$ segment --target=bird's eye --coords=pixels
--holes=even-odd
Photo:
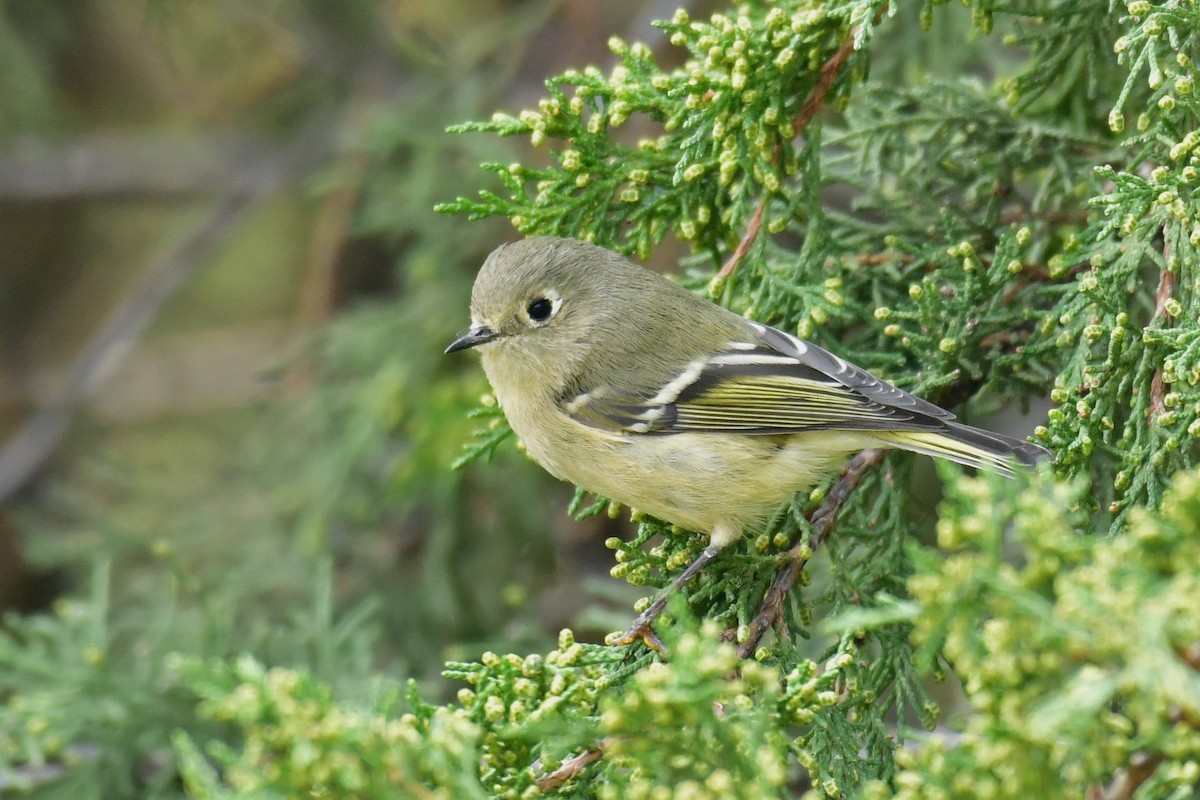
[[[526,309],[529,319],[534,322],[544,322],[551,316],[553,309],[553,304],[548,298],[537,298],[530,302]]]

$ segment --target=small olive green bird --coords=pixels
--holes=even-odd
[[[538,236],[497,248],[485,261],[471,290],[471,328],[445,350],[477,349],[500,406],[532,458],[554,476],[683,527],[709,534],[711,546],[672,584],[681,586],[746,529],[762,523],[781,503],[841,466],[850,453],[871,447],[896,447],[1010,475],[1014,464],[1031,465],[1050,454],[1041,446],[957,423],[954,414],[899,389],[811,343],[726,310],[609,250],[577,240]],[[665,591],[618,641],[627,642],[645,634],[665,603]]]

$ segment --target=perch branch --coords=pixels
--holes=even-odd
[[[1173,319],[1166,307],[1169,300],[1173,297],[1176,278],[1175,273],[1170,271],[1165,265],[1160,274],[1160,278],[1156,293],[1156,302],[1154,318],[1162,320],[1163,326],[1170,325]],[[1149,415],[1152,419],[1166,412],[1165,398],[1166,390],[1162,369],[1155,371],[1151,384],[1149,410]],[[1164,261],[1169,260],[1169,249],[1164,245]]]
[[[600,741],[594,747],[565,760],[558,768],[537,779],[536,784],[541,792],[545,793],[559,788],[578,775],[592,764],[603,758],[604,742]]]
[[[781,618],[784,603],[810,558],[833,530],[840,510],[868,472],[881,462],[887,453],[885,449],[868,449],[857,454],[849,463],[841,476],[831,489],[820,506],[808,516],[813,531],[806,541],[798,542],[787,554],[787,562],[779,571],[766,593],[757,613],[748,626],[750,635],[738,646],[738,655],[745,660],[753,654],[766,631]]]

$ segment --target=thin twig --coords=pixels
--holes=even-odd
[[[862,451],[851,460],[820,506],[808,516],[813,531],[806,541],[799,542],[787,554],[788,561],[779,571],[765,595],[757,613],[748,626],[748,636],[738,647],[738,655],[745,660],[753,654],[766,631],[781,618],[784,602],[813,554],[833,530],[839,511],[868,472],[883,461],[887,451],[879,448]]]
[[[916,260],[913,256],[906,254],[898,254],[894,252],[888,251],[887,252],[865,253],[857,255],[854,259],[855,263],[860,266],[878,266],[896,263],[906,266],[910,265]]]
[[[750,219],[745,232],[735,249],[718,274],[722,278],[727,278],[734,270],[749,250],[761,227],[762,220],[768,200],[769,195],[764,195]]]
[[[1164,326],[1172,324],[1173,318],[1166,307],[1168,302],[1173,296],[1176,279],[1175,273],[1164,267],[1161,272],[1156,294],[1156,304],[1154,318],[1162,320]],[[1165,398],[1166,390],[1162,369],[1160,369],[1155,371],[1151,384],[1149,410],[1150,420],[1166,412]],[[1164,260],[1169,260],[1169,249],[1164,245]]]
[[[566,760],[555,770],[537,779],[536,784],[541,792],[548,792],[559,788],[578,775],[592,764],[603,758],[604,742],[600,741],[592,748],[570,758]]]
[[[997,346],[1001,346],[1011,349],[1024,343],[1029,337],[1031,330],[1027,327],[997,331],[982,337],[979,341],[979,347],[983,350],[989,350]]]
[[[0,796],[8,796],[10,789],[14,797],[18,791],[29,793],[41,786],[57,781],[67,774],[70,765],[76,767],[89,762],[96,762],[101,757],[101,748],[96,745],[70,745],[62,760],[48,761],[44,763],[13,766],[0,773]]]
[[[860,27],[853,28],[834,54],[822,66],[816,85],[793,121],[794,135],[799,135],[811,122],[824,103],[837,77],[854,51]],[[770,197],[769,193],[763,196],[755,210],[740,241],[719,272],[721,279],[731,275],[750,248],[760,230],[763,217]],[[875,23],[879,22],[886,8],[885,4],[876,15]],[[780,153],[777,148],[773,161],[777,161]]]
[[[1034,209],[1022,206],[1013,206],[1003,210],[999,215],[999,225],[1006,226],[1030,220],[1054,225],[1067,224],[1083,225],[1087,223],[1089,215],[1088,211],[1062,210],[1036,211]]]
[[[1200,642],[1197,642],[1175,649],[1176,655],[1194,670],[1200,671]]]
[[[808,540],[797,543],[787,554],[788,561],[779,571],[765,595],[757,613],[748,626],[748,637],[739,645],[738,654],[743,659],[750,657],[755,651],[765,632],[781,619],[784,602],[813,554],[832,532],[839,512],[869,471],[882,462],[887,453],[886,449],[875,448],[862,451],[851,460],[820,506],[807,517],[813,530]],[[952,408],[972,397],[980,388],[979,380],[960,379],[936,399],[943,407]]]
[[[1151,777],[1165,758],[1161,753],[1136,753],[1131,757],[1129,766],[1125,769],[1119,771],[1110,785],[1098,795],[1105,800],[1130,800],[1142,784]]]
[[[836,78],[853,52],[860,28],[857,27],[851,30],[834,55],[829,58],[822,67],[816,87],[809,95],[793,123],[794,129],[797,135],[806,128],[822,106]],[[880,19],[886,8],[885,5],[876,15],[876,23]]]

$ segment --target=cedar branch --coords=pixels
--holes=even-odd
[[[816,85],[793,121],[793,130],[797,136],[806,128],[824,104],[835,81],[854,51],[860,27],[855,27],[849,33],[836,52],[823,64]],[[719,272],[720,278],[726,278],[731,275],[748,251],[758,234],[770,195],[766,193],[760,201],[754,212],[740,241]],[[886,9],[885,4],[876,15],[874,22],[878,23]]]
[[[600,760],[603,756],[604,742],[600,741],[594,747],[567,759],[556,769],[537,779],[536,784],[541,792],[545,793],[559,788],[578,775],[590,765]]]
[[[748,626],[749,636],[738,646],[738,656],[745,659],[753,654],[766,631],[781,618],[784,602],[813,554],[833,530],[839,511],[869,471],[882,462],[886,454],[886,449],[875,448],[862,451],[851,460],[820,506],[809,515],[812,532],[806,541],[798,542],[787,554],[787,563],[779,571],[765,595],[758,612]]]
[[[1173,297],[1176,278],[1174,273],[1165,266],[1161,272],[1156,294],[1155,319],[1161,319],[1164,326],[1169,326],[1174,319],[1166,307],[1169,300]],[[1166,412],[1165,398],[1166,390],[1163,373],[1160,368],[1154,374],[1151,384],[1149,410],[1149,415],[1152,419]],[[1169,250],[1164,246],[1164,261],[1169,260]]]

